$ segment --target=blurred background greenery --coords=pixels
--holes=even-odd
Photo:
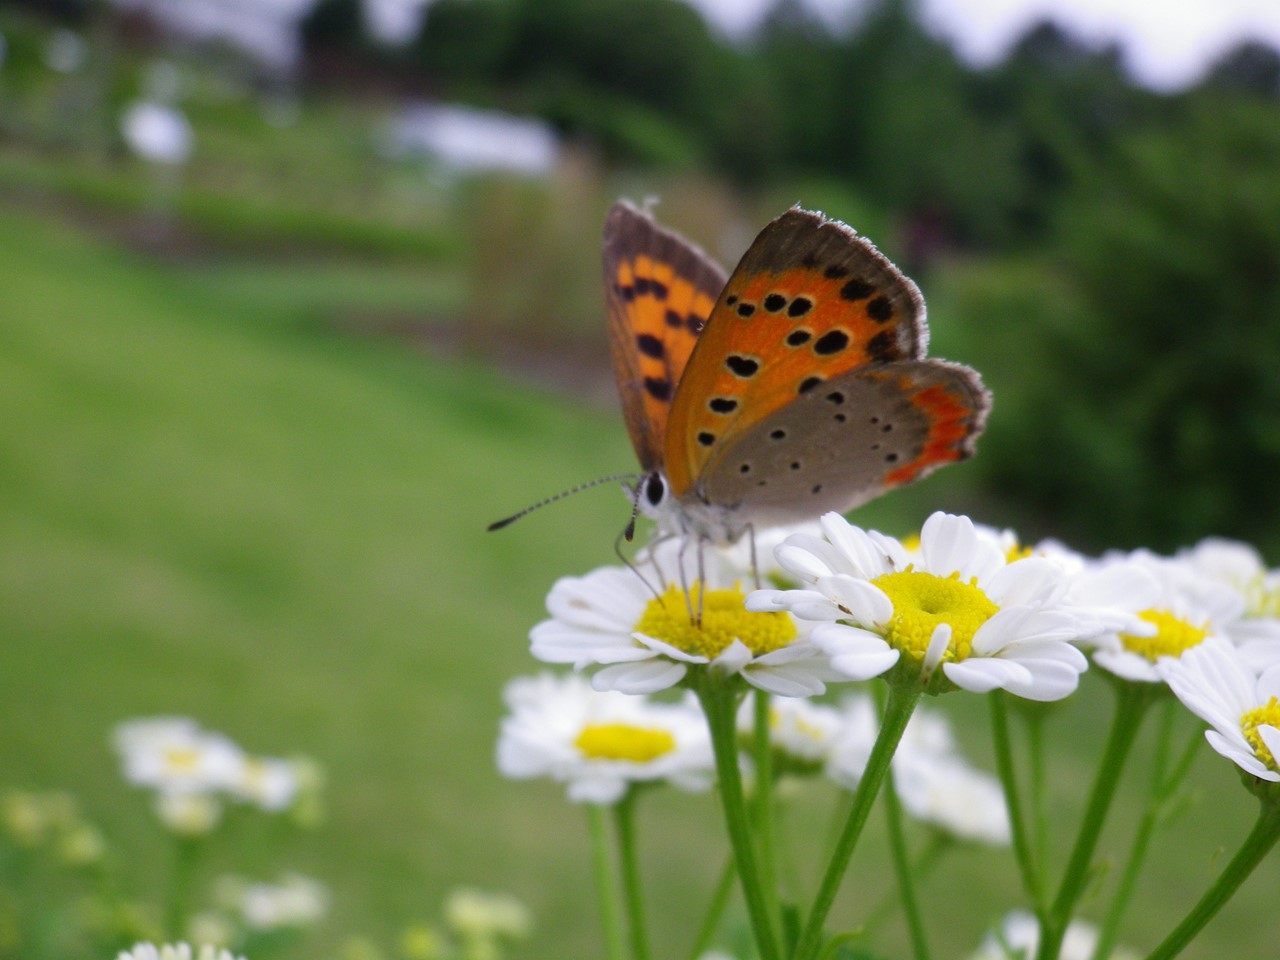
[[[979,457],[865,508],[861,521],[904,533],[938,507],[1094,551],[1145,546],[1166,552],[1211,534],[1239,537],[1280,556],[1275,483],[1280,459],[1280,54],[1244,41],[1184,91],[1156,93],[1131,81],[1117,48],[1086,44],[1049,22],[1032,27],[997,64],[976,69],[924,28],[908,2],[864,2],[854,24],[838,31],[794,0],[779,0],[751,36],[730,41],[677,0],[434,0],[411,42],[392,48],[370,37],[357,0],[298,4],[298,55],[285,70],[224,42],[175,34],[147,5],[7,1],[0,19],[0,786],[71,788],[112,837],[120,871],[143,895],[160,896],[169,871],[164,841],[114,767],[108,731],[132,715],[187,713],[262,753],[310,752],[330,771],[327,825],[267,848],[249,831],[206,868],[272,872],[282,858],[332,887],[335,907],[307,954],[337,957],[352,934],[386,946],[457,882],[511,891],[530,904],[539,927],[528,957],[596,955],[581,811],[565,808],[552,786],[502,784],[490,763],[504,679],[534,670],[524,638],[554,577],[608,562],[627,507],[617,495],[587,493],[492,536],[484,524],[543,495],[632,465],[607,366],[598,263],[603,212],[617,196],[661,198],[656,214],[731,265],[760,226],[793,203],[824,210],[868,235],[919,282],[931,307],[933,354],[977,366],[996,399]],[[653,916],[671,919],[656,940],[668,952],[688,943],[689,901],[708,888],[723,858],[711,802],[670,798],[646,813]],[[1202,787],[1233,832],[1189,831],[1155,857],[1155,900],[1125,931],[1134,943],[1155,943],[1211,875],[1215,850],[1237,842],[1250,813],[1228,770],[1213,768]],[[937,880],[941,888],[981,869],[987,897],[938,905],[961,954],[1013,899],[1016,885],[1004,855],[982,853]],[[1264,955],[1275,945],[1270,865],[1189,956]],[[425,136],[452,116],[533,145],[522,170],[511,154],[477,171]],[[1074,811],[1101,727],[1096,690],[1063,708],[1078,735],[1059,761],[1061,809]],[[152,145],[120,122],[139,103],[161,108],[170,140]],[[829,797],[801,802],[797,819],[825,817]],[[983,743],[980,704],[955,706]],[[433,102],[474,111],[422,119]]]

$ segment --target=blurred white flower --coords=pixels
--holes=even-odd
[[[1110,631],[1097,637],[1092,657],[1099,666],[1130,681],[1157,683],[1161,680],[1155,664],[1163,658],[1176,658],[1210,637],[1230,638],[1230,629],[1244,613],[1244,600],[1235,590],[1204,576],[1185,563],[1141,550],[1128,554],[1111,554],[1075,580],[1076,596],[1086,602],[1104,593],[1111,608],[1121,610],[1136,619],[1128,629]]]
[[[156,945],[152,943],[138,943],[131,950],[119,952],[116,960],[244,960],[244,957],[235,957],[230,951],[206,944],[194,948],[186,942],[173,944]]]
[[[1179,552],[1175,558],[1206,577],[1235,591],[1244,602],[1243,616],[1226,625],[1226,630],[1248,664],[1257,672],[1280,659],[1280,571],[1267,569],[1257,549],[1245,543],[1219,538],[1207,538],[1191,548]]]
[[[804,620],[820,621],[811,639],[830,656],[832,666],[850,679],[871,679],[901,664],[918,672],[927,684],[939,672],[953,686],[979,693],[999,688],[1032,700],[1058,700],[1074,691],[1088,660],[1071,644],[1098,631],[1096,623],[1061,602],[1063,571],[1052,562],[1035,557],[1008,562],[996,540],[978,533],[970,519],[935,512],[922,527],[919,552],[912,554],[896,539],[852,526],[836,513],[822,517],[823,538],[801,535],[790,537],[776,552],[781,566],[806,587],[796,590],[758,590],[749,597],[748,608],[759,611],[787,611]]]
[[[594,690],[586,681],[575,675],[560,677],[545,674],[511,681],[503,693],[511,713],[503,719],[497,749],[497,764],[502,775],[516,779],[546,777],[567,784],[570,801],[609,804],[618,801],[632,783],[666,780],[683,789],[701,790],[711,786],[713,761],[706,721],[691,694],[675,704],[655,703],[640,697]]]
[[[179,717],[161,717],[129,721],[117,726],[114,737],[115,746],[122,759],[126,779],[135,785],[153,788],[165,794],[211,793],[228,789],[240,778],[245,756],[238,746],[224,736],[202,730],[192,719]]]
[[[961,755],[945,716],[937,711],[920,709],[912,716],[892,761],[894,784],[905,810],[915,818],[941,829],[959,839],[996,845],[1008,845],[1012,835],[1003,789],[995,777],[970,766]],[[834,740],[827,768],[828,776],[847,789],[854,789],[861,778],[878,733],[879,722],[871,698],[859,695],[846,698],[841,709],[842,725]]]
[[[815,703],[806,698],[776,698],[769,703],[769,741],[776,760],[781,766],[779,772],[801,772],[820,771],[825,764],[836,737],[842,726],[841,712],[828,705]],[[737,724],[740,739],[749,742],[755,735],[755,691],[744,700],[739,710]]]
[[[187,926],[188,939],[192,942],[208,944],[220,947],[227,947],[238,935],[238,929],[234,921],[225,914],[218,911],[206,910],[194,914],[190,919]]]
[[[678,684],[692,668],[741,675],[749,684],[782,696],[810,696],[823,692],[826,680],[835,678],[825,655],[805,637],[789,614],[748,612],[741,584],[750,580],[750,573],[735,564],[730,553],[708,544],[673,537],[639,556],[632,567],[603,567],[581,577],[565,577],[556,582],[546,600],[551,618],[535,626],[530,634],[532,655],[545,662],[571,664],[577,669],[600,665],[592,679],[594,688],[633,694],[652,693]]]
[[[185,116],[175,108],[158,102],[136,101],[127,108],[121,120],[121,133],[126,143],[133,152],[147,161],[170,165],[184,164],[189,158],[194,146],[194,134]]]
[[[470,942],[497,938],[522,939],[528,936],[532,929],[532,919],[528,908],[511,894],[487,892],[471,888],[458,888],[450,893],[443,906],[443,918],[451,931],[461,939]]]
[[[1039,945],[1040,936],[1039,923],[1033,915],[1024,911],[1013,911],[1006,915],[998,931],[989,932],[977,951],[970,956],[970,960],[1026,960],[1035,956]],[[1098,940],[1097,928],[1086,922],[1077,920],[1069,924],[1058,956],[1059,960],[1091,960]],[[1110,956],[1109,960],[1136,960],[1137,955],[1127,950],[1117,949]]]
[[[191,837],[202,836],[213,830],[221,820],[222,804],[215,794],[204,792],[177,792],[161,791],[155,795],[154,804],[158,818],[167,828],[178,834]]]
[[[240,766],[237,777],[227,785],[228,792],[238,799],[252,803],[269,812],[277,812],[289,808],[299,793],[299,781],[293,761],[268,757],[246,756]]]
[[[287,873],[275,884],[261,882],[249,884],[243,891],[239,909],[246,925],[252,930],[261,931],[310,925],[322,919],[328,909],[329,895],[324,885],[313,879],[294,873]]]

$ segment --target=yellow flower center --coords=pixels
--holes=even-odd
[[[687,594],[673,583],[663,594],[649,602],[634,631],[672,645],[687,653],[713,659],[730,646],[735,639],[740,640],[756,657],[786,646],[796,638],[797,632],[794,621],[784,612],[752,612],[745,609],[745,594],[738,588],[703,591],[699,585],[693,586]]]
[[[1207,624],[1197,626],[1162,610],[1149,609],[1137,613],[1138,618],[1155,626],[1158,630],[1154,636],[1142,637],[1121,633],[1120,638],[1126,649],[1139,655],[1154,663],[1159,658],[1165,656],[1177,657],[1190,648],[1200,643],[1208,635]]]
[[[197,748],[174,748],[166,749],[163,755],[165,764],[171,774],[176,775],[189,774],[198,769],[201,754]]]
[[[600,760],[627,761],[637,763],[649,762],[675,749],[676,743],[674,736],[666,730],[640,727],[624,723],[586,724],[574,743],[586,758]]]
[[[1280,588],[1268,588],[1265,580],[1261,575],[1253,578],[1243,585],[1242,591],[1246,599],[1246,612],[1249,617],[1266,617],[1275,618],[1280,617]]]
[[[798,737],[802,737],[815,743],[820,743],[825,735],[825,731],[817,725],[811,723],[800,717],[793,716],[790,721],[792,732]],[[778,709],[771,709],[769,716],[769,726],[772,731],[777,732],[783,728],[783,715]]]
[[[1240,725],[1245,738],[1253,749],[1256,757],[1274,771],[1280,772],[1280,768],[1277,764],[1277,759],[1265,745],[1258,733],[1258,727],[1266,725],[1280,728],[1280,703],[1274,696],[1262,706],[1246,712],[1240,719]]]
[[[974,633],[1000,609],[973,581],[963,583],[956,574],[945,577],[909,569],[885,574],[870,581],[888,595],[895,612],[885,628],[885,639],[892,646],[919,661],[923,660],[935,628],[944,623],[950,625],[953,634],[944,661],[961,661],[969,656]]]
[[[1012,563],[1018,560],[1028,558],[1034,555],[1032,548],[1015,542],[1005,551],[1005,558],[1007,563]]]

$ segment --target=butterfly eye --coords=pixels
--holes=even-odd
[[[665,497],[666,491],[665,484],[661,476],[656,473],[652,473],[647,479],[644,492],[645,498],[650,505],[655,507],[661,504]]]

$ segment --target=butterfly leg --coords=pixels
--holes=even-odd
[[[649,551],[651,561],[658,580],[657,584],[651,583],[645,573],[626,553],[623,549],[623,542],[627,539],[623,530],[615,539],[614,546],[615,553],[622,563],[636,575],[653,595],[655,599],[660,599],[665,578],[654,554],[656,547],[670,538],[671,534],[657,534],[645,549]]]
[[[757,546],[755,536],[754,524],[749,522],[746,526],[746,534],[748,538],[749,548],[750,568],[755,589],[760,590],[762,586],[759,570],[759,566],[757,556]]]

